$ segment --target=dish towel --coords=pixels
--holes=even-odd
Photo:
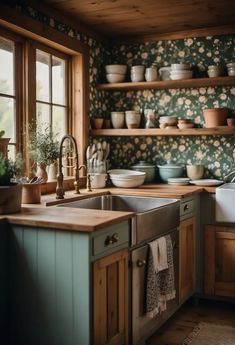
[[[149,244],[149,253],[147,271],[146,301],[146,316],[152,318],[159,313],[163,312],[166,308],[166,302],[176,297],[174,274],[173,249],[170,235],[167,235],[154,241]]]

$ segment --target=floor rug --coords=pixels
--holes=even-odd
[[[181,345],[235,345],[235,327],[228,326],[224,325],[216,325],[216,324],[200,322],[183,342]]]

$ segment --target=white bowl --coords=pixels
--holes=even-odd
[[[107,81],[110,83],[116,83],[123,82],[125,78],[125,74],[106,74]]]
[[[187,79],[191,79],[192,77],[192,73],[193,75],[192,71],[188,71],[186,72],[185,70],[182,74],[182,71],[178,72],[172,73],[172,70],[170,76],[171,80],[176,80]]]
[[[132,66],[131,68],[131,72],[138,73],[144,73],[145,67],[146,66],[139,65],[135,65],[137,66]]]
[[[174,125],[177,124],[178,120],[179,119],[175,116],[163,116],[159,118],[159,123],[162,124]]]
[[[136,73],[132,74],[131,72],[131,81],[134,82],[139,82],[144,81],[144,73]]]
[[[115,64],[111,65],[106,65],[105,68],[107,74],[123,74],[125,75],[127,68],[127,66],[125,65],[118,64]]]
[[[108,171],[111,180],[114,185],[118,187],[126,188],[137,187],[143,184],[145,179],[146,173],[144,172],[135,171],[123,169],[114,169]]]
[[[125,115],[124,112],[111,112],[111,120],[113,128],[118,129],[123,128],[124,126]]]
[[[177,64],[171,64],[171,70],[178,70],[176,71],[183,70],[190,70],[190,65],[188,64],[184,64],[178,63],[180,64],[175,63]]]
[[[229,68],[228,71],[228,75],[231,76],[235,76],[235,67],[233,68]]]

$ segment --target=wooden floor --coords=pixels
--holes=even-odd
[[[165,324],[147,341],[146,345],[180,345],[182,342],[200,321],[209,322],[226,325],[230,325],[235,326],[235,304],[226,302],[219,302],[204,300],[200,300],[198,306],[194,306],[192,301],[190,301],[186,304]]]

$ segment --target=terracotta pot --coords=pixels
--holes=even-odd
[[[95,118],[92,120],[93,128],[96,129],[101,129],[103,126],[104,119],[102,118]]]
[[[21,210],[22,190],[22,185],[20,184],[11,184],[13,185],[5,186],[0,186],[0,214],[4,214],[15,213],[19,212]]]
[[[104,119],[104,123],[103,127],[107,129],[108,129],[112,128],[111,119]]]
[[[24,184],[22,190],[22,203],[27,204],[31,204],[40,203],[41,201],[41,184],[37,184],[29,183],[28,184]]]
[[[235,118],[227,118],[227,125],[230,126],[235,126]]]
[[[223,126],[226,125],[226,120],[228,113],[228,108],[213,108],[209,109],[204,109],[203,112],[204,117],[205,121],[205,127],[207,128],[211,128],[219,126]]]

